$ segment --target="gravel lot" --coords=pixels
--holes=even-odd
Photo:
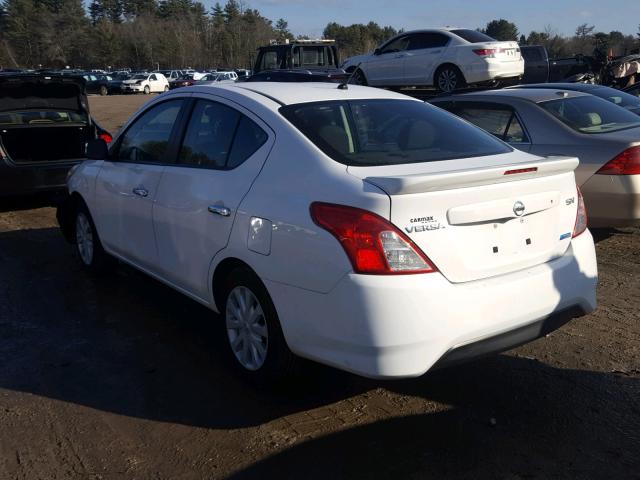
[[[596,232],[600,277],[598,310],[535,342],[510,352],[408,381],[375,382],[319,366],[309,366],[296,382],[269,392],[255,390],[236,379],[223,355],[218,319],[210,311],[124,265],[106,277],[92,278],[82,272],[56,227],[55,212],[43,199],[1,201],[0,207],[0,479],[241,478],[481,478],[494,479],[601,478],[621,479],[640,478],[640,228]],[[94,116],[113,133],[148,96],[90,97]]]

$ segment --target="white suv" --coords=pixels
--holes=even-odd
[[[567,321],[595,309],[597,272],[594,246],[573,171],[579,161],[574,158],[543,159],[516,150],[482,130],[438,108],[387,90],[353,86],[346,89],[330,83],[254,83],[177,89],[148,103],[123,127],[108,153],[104,142],[90,142],[87,161],[71,172],[68,182],[69,196],[57,213],[64,233],[77,247],[78,257],[88,270],[100,270],[114,256],[218,312],[225,325],[229,351],[240,370],[251,377],[270,378],[286,371],[298,355],[366,376],[385,378],[417,376],[433,368],[485,353],[502,350],[542,336]]]
[[[354,82],[365,85],[392,87],[417,86],[434,86],[442,91],[451,91],[473,84],[518,78],[524,74],[524,62],[518,44],[514,42],[500,42],[478,31],[454,28],[443,28],[407,32],[397,35],[369,54],[349,58],[341,66],[348,72],[354,72]]]

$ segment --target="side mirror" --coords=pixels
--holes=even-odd
[[[376,48],[374,51],[374,55],[379,55],[381,54],[381,50],[380,48]]]
[[[87,148],[86,157],[91,160],[103,160],[108,158],[108,148],[106,142],[101,138],[99,138],[90,140],[87,144]]]

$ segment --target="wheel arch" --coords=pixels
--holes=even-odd
[[[67,242],[71,243],[75,243],[75,213],[79,205],[83,205],[88,209],[88,205],[80,193],[76,191],[73,191],[62,200],[57,209],[56,216],[59,225],[63,235]]]
[[[223,291],[222,286],[224,281],[235,268],[245,268],[252,272],[266,290],[266,287],[254,269],[247,263],[239,258],[231,256],[223,259],[214,267],[210,283],[212,291],[212,296],[213,302],[212,306],[218,313],[222,313],[220,309],[223,301],[222,295]]]
[[[461,67],[454,63],[450,61],[447,61],[442,63],[435,68],[432,80],[434,86],[437,86],[437,76],[441,69],[445,67],[453,67],[458,70],[462,77],[466,83],[466,79]]]

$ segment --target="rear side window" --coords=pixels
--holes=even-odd
[[[571,128],[581,133],[594,134],[613,132],[636,127],[640,127],[640,117],[635,114],[608,101],[598,97],[590,95],[577,97],[553,100],[539,103],[541,107]]]
[[[521,53],[525,61],[535,62],[539,62],[544,60],[542,53],[538,48],[522,48]]]
[[[514,111],[510,108],[471,106],[455,105],[452,111],[459,116],[499,138],[510,143],[524,143],[529,141],[525,134],[521,124]]]
[[[126,131],[119,145],[117,157],[119,160],[140,163],[163,163],[173,128],[184,100],[171,100],[152,107],[140,116]]]
[[[355,100],[323,102],[292,105],[280,108],[280,112],[308,138],[328,156],[341,163],[353,166],[377,166],[426,162],[491,155],[510,152],[511,148],[485,132],[441,110],[420,102],[408,100]]]
[[[187,127],[180,151],[179,164],[212,169],[231,169],[240,165],[258,150],[266,141],[269,136],[254,122],[234,109],[220,103],[203,100],[198,100],[196,104]]]
[[[447,36],[439,33],[419,33],[417,34],[412,34],[410,37],[408,50],[414,50],[434,48],[444,47],[448,43],[449,39]]]
[[[465,40],[468,42],[473,43],[491,42],[495,42],[496,40],[489,36],[483,33],[474,30],[464,29],[458,29],[456,30],[451,30],[451,34],[452,33]]]

